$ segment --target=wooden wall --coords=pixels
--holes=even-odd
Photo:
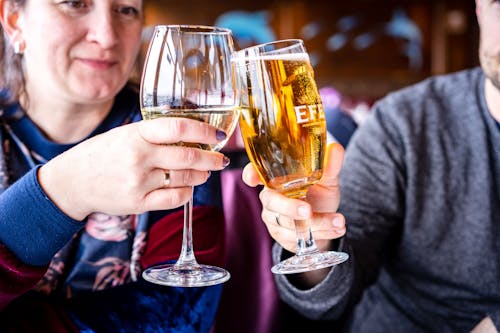
[[[347,1],[277,0],[266,1],[258,0],[247,1],[239,0],[228,1],[188,0],[179,1],[163,0],[146,0],[146,24],[150,26],[157,24],[201,24],[212,25],[221,14],[228,11],[240,10],[248,12],[266,11],[269,15],[269,24],[278,39],[287,38],[304,38],[308,50],[317,61],[314,66],[319,87],[332,86],[345,95],[362,98],[377,98],[390,91],[420,80],[430,75],[450,72],[477,65],[478,32],[475,16],[474,1],[470,0],[398,0],[357,0]],[[404,13],[411,22],[417,26],[421,36],[420,43],[414,43],[418,50],[411,59],[402,52],[409,47],[409,41],[403,37],[396,37],[381,33],[398,11]],[[360,49],[355,43],[360,40],[360,36],[368,33],[372,38],[372,43],[368,46]],[[340,48],[332,50],[333,36],[345,38],[344,45]],[[355,18],[357,25],[347,28],[341,24],[348,18]]]

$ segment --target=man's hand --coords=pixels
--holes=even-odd
[[[490,317],[486,317],[470,332],[473,333],[498,333],[498,332],[493,322]]]

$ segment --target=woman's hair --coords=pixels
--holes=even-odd
[[[2,26],[0,37],[0,107],[18,100],[20,95],[24,89],[24,79],[22,65],[22,54],[16,54],[12,45],[9,40]],[[20,8],[24,5],[26,0],[6,0],[3,6],[11,6],[15,8]]]

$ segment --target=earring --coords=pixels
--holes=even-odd
[[[13,45],[14,51],[14,53],[18,55],[22,55],[24,51],[24,42],[18,40],[16,41],[15,41]]]

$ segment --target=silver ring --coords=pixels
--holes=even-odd
[[[280,221],[279,222],[280,215],[279,213],[275,213],[275,220],[278,226],[281,226]]]
[[[164,176],[163,187],[168,187],[170,184],[170,172],[167,170],[164,171]]]

